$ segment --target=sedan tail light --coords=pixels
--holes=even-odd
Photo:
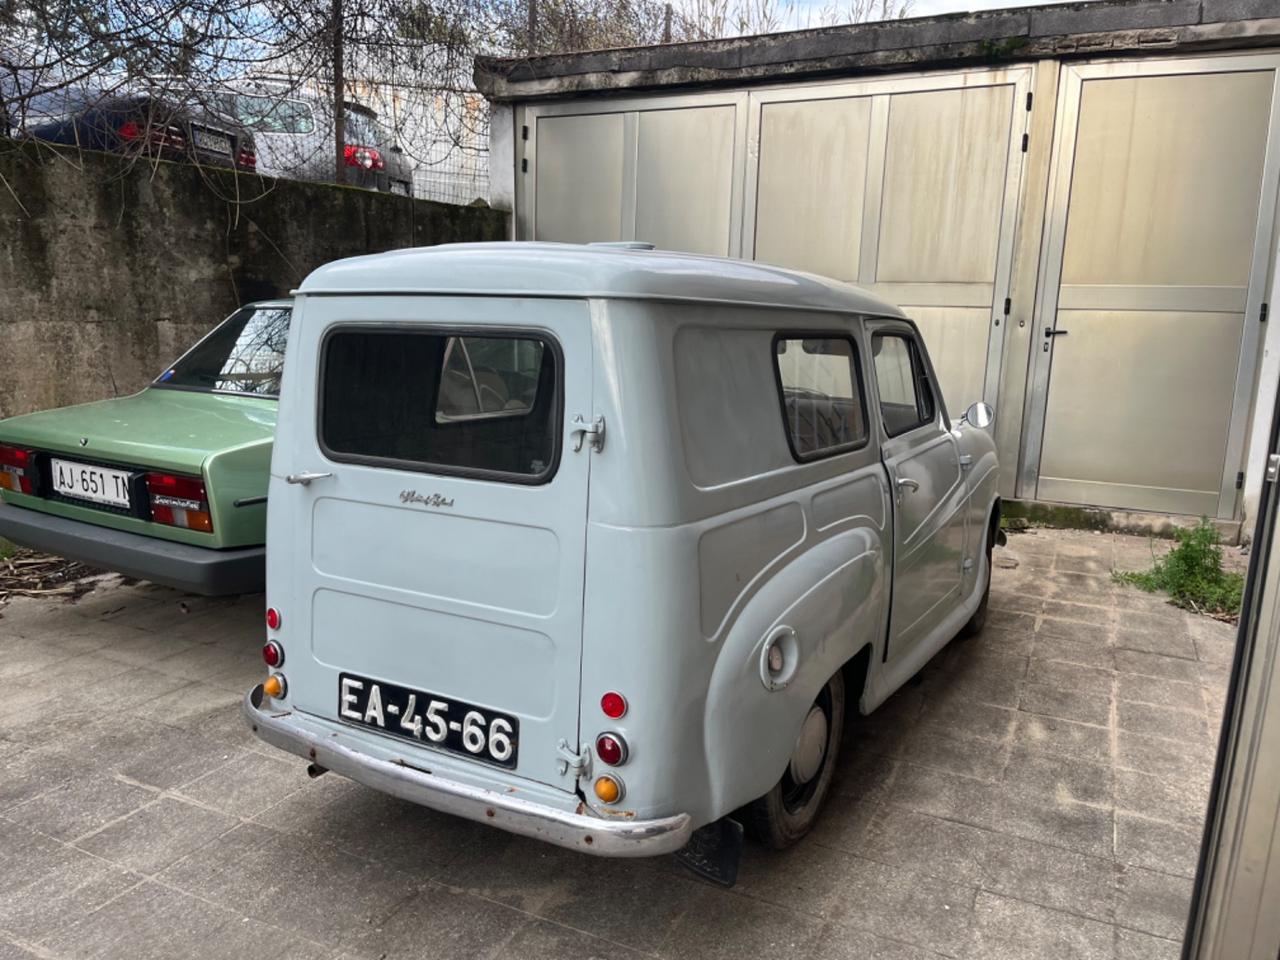
[[[13,446],[0,444],[0,488],[20,493],[33,494],[38,493],[38,474],[36,468],[34,452]]]
[[[385,162],[379,150],[372,147],[352,145],[348,144],[344,148],[344,161],[347,166],[358,167],[365,169],[384,170]]]
[[[241,147],[238,153],[236,163],[237,167],[249,170],[256,170],[256,151],[247,147]]]
[[[211,533],[213,528],[205,486],[202,480],[198,478],[159,473],[148,473],[146,477],[153,522]]]
[[[132,142],[143,140],[152,147],[180,150],[185,148],[186,138],[180,128],[173,125],[161,126],[148,124],[144,126],[133,120],[127,120],[117,130],[118,135],[125,141]]]

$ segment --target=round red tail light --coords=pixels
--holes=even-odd
[[[282,647],[277,643],[273,641],[269,641],[264,646],[262,650],[263,659],[269,667],[279,667],[284,662],[284,652]]]
[[[600,734],[596,741],[596,752],[601,761],[611,766],[617,766],[626,762],[628,755],[628,749],[625,741],[619,734],[613,733]]]
[[[275,608],[268,608],[266,612],[266,623],[269,629],[274,630],[280,629],[282,618],[280,612]]]
[[[603,695],[600,702],[603,713],[611,719],[618,719],[625,715],[628,706],[625,697],[619,693],[611,691]]]

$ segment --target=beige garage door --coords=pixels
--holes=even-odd
[[[758,164],[748,172],[748,249],[756,259],[860,283],[903,307],[921,328],[938,372],[949,413],[956,418],[974,400],[994,401],[998,385],[1003,314],[1026,117],[1026,74],[1017,70],[936,78],[835,85],[752,95],[753,142],[758,145]]]
[[[1220,62],[1212,69],[1176,74],[1127,75],[1123,64],[1068,74],[1057,176],[1067,178],[1057,193],[1049,269],[1059,271],[1056,304],[1046,304],[1037,341],[1045,379],[1042,390],[1043,430],[1036,494],[1041,499],[1210,516],[1230,516],[1234,506],[1233,430],[1244,415],[1236,390],[1240,382],[1247,397],[1251,366],[1251,332],[1260,289],[1258,246],[1270,227],[1259,219],[1264,206],[1264,168],[1275,86],[1275,70],[1228,70]]]
[[[738,110],[736,102],[614,110],[595,114],[547,113],[532,116],[533,222],[530,234],[534,239],[567,242],[638,240],[654,243],[658,248],[721,256],[737,253],[734,237],[735,128]]]

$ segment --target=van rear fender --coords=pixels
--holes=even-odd
[[[804,717],[827,680],[862,649],[871,644],[873,665],[881,648],[889,576],[881,531],[869,525],[847,529],[798,554],[754,594],[734,620],[722,642],[709,684],[704,727],[712,810],[720,816],[764,794],[779,780],[788,763]],[[767,680],[766,646],[778,636],[783,649],[783,668],[769,687]],[[862,691],[850,690],[850,710]]]
[[[580,785],[589,806],[605,816],[660,817],[683,811],[695,816],[710,809],[706,761],[701,733],[707,683],[715,661],[716,648],[699,634],[698,532],[697,527],[621,527],[590,523],[587,532],[587,567],[580,709],[581,740],[591,746],[600,732],[618,732],[627,742],[630,754],[623,765],[611,769],[596,759],[592,776],[608,771],[622,778],[626,792],[620,803],[607,806],[596,801],[589,781]],[[628,708],[621,718],[611,719],[602,712],[601,696],[610,690],[624,695]]]

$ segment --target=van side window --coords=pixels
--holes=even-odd
[[[789,443],[796,459],[802,461],[835,454],[860,445],[867,440],[867,428],[856,351],[852,340],[842,337],[820,338],[779,338],[775,339],[775,363]]]
[[[328,336],[323,347],[320,425],[322,449],[332,458],[417,471],[480,476],[528,483],[549,481],[556,463],[559,397],[557,352],[549,342],[536,337],[498,336],[340,327]]]
[[[934,419],[936,406],[927,372],[914,339],[904,335],[878,334],[871,340],[881,414],[888,436],[893,437],[909,431]]]

